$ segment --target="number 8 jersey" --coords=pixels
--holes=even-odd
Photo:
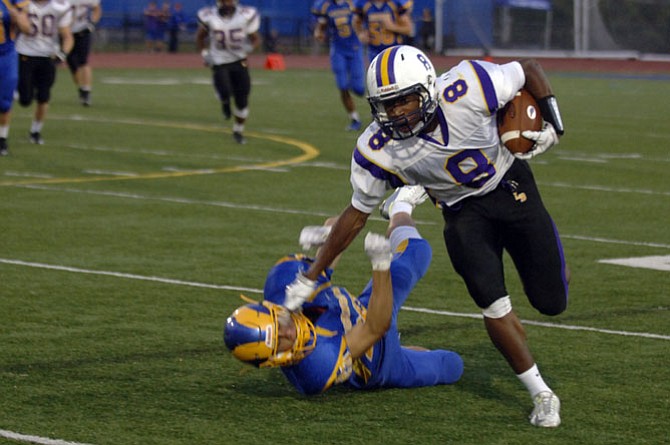
[[[371,213],[384,198],[388,189],[408,184],[420,184],[424,186],[432,198],[441,206],[452,206],[467,197],[482,195],[496,188],[515,158],[501,143],[498,134],[496,118],[496,111],[512,99],[526,81],[521,65],[517,62],[500,65],[482,61],[463,61],[436,79],[436,85],[438,105],[434,118],[438,121],[435,130],[402,140],[393,140],[384,133],[376,122],[371,123],[359,138],[352,157],[351,174],[350,180],[353,188],[352,205],[362,212]]]

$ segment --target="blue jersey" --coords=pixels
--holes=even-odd
[[[413,6],[413,0],[390,0],[380,3],[374,0],[357,0],[355,11],[368,29],[369,39],[368,47],[369,51],[368,56],[370,60],[386,48],[404,43],[405,36],[387,30],[382,26],[382,22],[385,17],[391,19],[395,24],[399,17],[405,15],[410,14]]]
[[[358,51],[361,46],[360,42],[353,28],[352,22],[354,14],[354,9],[353,0],[316,0],[313,5],[312,10],[312,14],[321,22],[327,21],[327,30],[330,37],[331,50],[345,53]]]
[[[335,384],[345,384],[361,389],[384,387],[414,387],[452,383],[458,380],[462,373],[462,360],[456,353],[444,350],[424,351],[409,350],[401,346],[397,326],[397,314],[410,292],[427,270],[432,254],[431,246],[422,238],[409,238],[399,243],[391,267],[393,290],[393,311],[391,327],[387,333],[361,357],[352,361],[345,336],[352,326],[364,321],[371,292],[371,281],[359,298],[354,297],[345,288],[330,286],[321,290],[313,300],[303,305],[303,313],[313,321],[317,336],[316,345],[309,355],[297,364],[281,369],[289,381],[300,392],[308,395],[322,393]]]
[[[2,19],[2,31],[0,37],[0,55],[14,50],[14,31],[11,25],[11,18],[4,0],[0,4],[0,16]],[[29,2],[28,0],[8,0],[9,3],[20,9],[21,9],[27,6]]]

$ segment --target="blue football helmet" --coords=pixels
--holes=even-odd
[[[294,313],[283,307],[268,301],[247,304],[237,309],[226,321],[224,329],[224,341],[227,347],[237,359],[257,367],[266,367],[289,366],[298,362],[308,355],[315,346],[317,337],[313,323],[301,313]],[[296,330],[296,339],[291,348],[285,351],[278,351],[278,335],[280,323],[294,323]]]
[[[277,304],[284,304],[286,286],[292,283],[295,279],[298,272],[308,270],[313,260],[303,254],[299,253],[285,256],[279,259],[268,273],[264,287],[264,299]],[[318,294],[323,288],[331,284],[332,269],[327,269],[317,277],[317,287],[313,295]]]

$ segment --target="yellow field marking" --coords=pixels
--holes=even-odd
[[[155,172],[132,176],[109,176],[68,178],[28,179],[16,181],[0,181],[0,186],[78,183],[112,181],[139,180],[170,178],[225,173],[230,173],[268,168],[274,168],[287,165],[298,164],[316,158],[320,153],[318,149],[312,145],[302,141],[282,136],[248,132],[246,136],[260,139],[264,139],[279,143],[296,147],[302,151],[301,155],[282,160],[254,164],[240,165],[231,167],[211,168],[173,172]],[[139,125],[172,128],[179,128],[196,131],[217,132],[226,132],[222,129],[193,124],[180,124],[169,122],[155,122],[135,120],[112,120],[106,119],[98,121],[107,123],[111,122],[132,125]],[[89,121],[98,119],[85,119]]]

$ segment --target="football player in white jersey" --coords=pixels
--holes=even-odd
[[[40,145],[44,143],[41,134],[49,103],[51,89],[56,79],[56,63],[65,61],[67,55],[72,49],[74,43],[71,30],[72,18],[72,6],[67,0],[31,0],[26,9],[32,28],[31,33],[21,33],[18,37],[16,43],[16,49],[19,55],[19,83],[18,88],[20,105],[24,107],[29,106],[35,98],[37,103],[30,131],[30,142]]]
[[[74,38],[74,46],[72,50],[68,55],[67,62],[69,68],[74,82],[78,89],[80,103],[84,106],[91,106],[92,70],[88,60],[91,49],[93,34],[96,25],[100,20],[102,15],[101,0],[67,0],[72,4],[73,12],[73,23],[71,27]]]
[[[384,50],[372,61],[367,74],[368,97],[375,120],[359,138],[352,157],[351,178],[353,193],[350,204],[342,213],[313,265],[287,287],[285,305],[291,309],[312,294],[316,277],[358,234],[389,188],[406,184],[423,185],[445,219],[444,240],[454,268],[463,278],[471,296],[482,311],[489,336],[529,392],[534,403],[529,422],[540,427],[557,427],[560,423],[560,401],[543,379],[527,344],[524,329],[514,311],[504,280],[503,251],[507,251],[513,260],[531,305],[544,315],[558,315],[566,309],[568,297],[568,273],[558,232],[542,201],[527,160],[555,146],[564,130],[558,106],[550,84],[540,65],[533,60],[515,61],[502,65],[481,61],[464,61],[437,78],[431,62],[423,52],[410,46],[396,46]],[[498,133],[495,115],[523,86],[538,100],[544,123],[542,131],[522,133],[534,142],[531,152],[514,155],[502,146]]]
[[[259,33],[260,17],[256,8],[240,5],[237,0],[217,0],[217,5],[201,8],[197,14],[199,25],[196,36],[196,48],[200,51],[206,65],[212,68],[214,86],[222,105],[222,111],[226,121],[234,114],[233,133],[234,140],[241,145],[247,142],[242,133],[249,113],[248,102],[251,86],[251,82],[248,69],[247,56],[261,44],[261,38]],[[231,111],[230,96],[234,99],[235,109]]]

